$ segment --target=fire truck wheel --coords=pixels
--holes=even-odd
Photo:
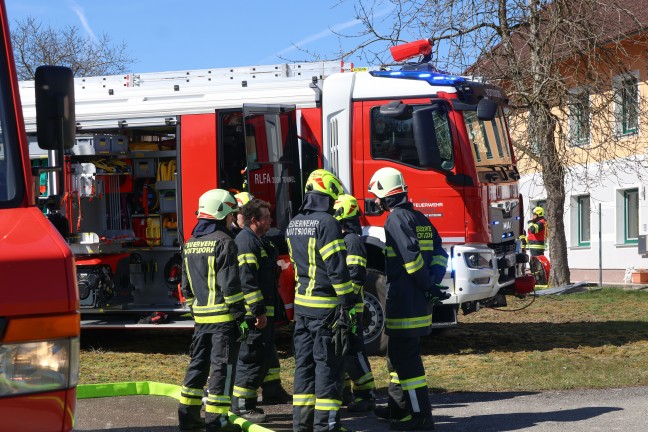
[[[386,290],[386,276],[382,272],[371,269],[367,269],[367,279],[364,290],[364,306],[363,319],[365,348],[367,355],[382,355],[386,353],[388,337],[385,334],[385,324],[386,316],[385,312]]]

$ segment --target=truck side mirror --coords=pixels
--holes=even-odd
[[[485,121],[489,121],[494,119],[496,115],[498,106],[497,103],[489,99],[483,99],[478,102],[477,109],[477,116],[479,120]]]
[[[390,117],[400,119],[407,119],[411,117],[413,109],[410,105],[406,104],[401,101],[392,101],[387,104],[380,107],[380,114],[386,117]]]
[[[35,92],[37,127],[37,136],[39,147],[48,150],[71,149],[74,144],[76,130],[74,104],[75,106],[73,73],[70,68],[57,66],[39,66],[35,74]]]
[[[413,112],[413,133],[415,144],[419,158],[419,161],[422,166],[440,170],[442,161],[436,135],[436,131],[433,113],[439,109],[438,104],[433,106],[417,110]]]

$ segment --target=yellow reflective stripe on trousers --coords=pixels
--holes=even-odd
[[[268,371],[267,375],[265,376],[263,381],[264,383],[272,381],[279,380],[280,378],[280,368],[270,368]]]
[[[329,399],[321,399],[317,398],[315,402],[315,409],[323,411],[338,411],[341,405],[341,400]]]
[[[419,270],[423,267],[424,263],[424,262],[420,253],[418,253],[414,261],[406,263],[403,265],[405,269],[408,274],[412,274]]]
[[[427,386],[427,384],[425,376],[419,376],[421,377],[409,378],[411,379],[400,380],[400,383],[404,391],[423,387]]]
[[[306,289],[306,294],[310,296],[315,285],[315,279],[317,266],[316,263],[316,257],[315,253],[316,249],[316,238],[309,238],[308,245],[308,257],[309,267],[308,271],[309,283]]]
[[[321,255],[323,260],[328,259],[333,253],[341,251],[346,249],[344,241],[342,239],[338,239],[333,241],[322,247],[319,251],[320,255]]]
[[[432,314],[424,316],[419,317],[401,318],[387,318],[386,322],[387,328],[397,330],[411,329],[418,328],[427,327],[431,326],[432,322]]]
[[[315,398],[316,400],[315,394],[294,394],[293,397],[293,405],[296,406],[314,406],[315,404]]]
[[[269,317],[274,317],[275,315],[275,307],[273,306],[266,306],[266,316]]]
[[[247,254],[242,254],[238,255],[238,260],[239,266],[243,266],[245,264],[252,264],[258,269],[259,266],[255,255],[251,253],[245,253]]]
[[[339,303],[338,297],[332,297],[310,296],[296,293],[294,303],[297,305],[309,307],[320,308],[332,308],[336,307]]]
[[[368,266],[367,265],[367,260],[364,258],[360,256],[356,255],[347,255],[346,262],[347,265],[358,265],[364,267]]]
[[[241,387],[235,386],[233,386],[233,388],[232,395],[239,398],[255,398],[257,397],[257,393],[256,389],[249,389]]]

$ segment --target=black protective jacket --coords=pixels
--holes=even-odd
[[[306,193],[306,198],[299,212],[289,223],[286,234],[291,260],[293,264],[296,276],[295,301],[295,314],[311,317],[325,317],[339,304],[350,309],[355,304],[355,296],[346,262],[346,250],[340,226],[329,212],[330,205],[328,196],[314,192]]]
[[[259,316],[265,314],[269,316],[274,316],[274,308],[277,296],[276,257],[271,245],[255,234],[250,228],[247,227],[240,231],[235,240],[238,250],[238,258],[241,281],[241,287],[244,294],[248,314]]]
[[[445,274],[448,256],[442,246],[442,240],[437,231],[428,218],[418,211],[414,210],[412,204],[407,201],[407,194],[400,194],[400,200],[389,205],[391,211],[385,223],[386,247],[386,271],[388,288],[386,306],[386,333],[391,336],[415,337],[429,335],[432,318],[432,308],[424,296],[424,291],[441,282]]]
[[[346,263],[349,270],[353,288],[356,295],[355,304],[356,314],[364,312],[364,293],[363,289],[367,278],[367,274],[366,270],[367,264],[367,255],[366,248],[360,236],[361,232],[361,228],[358,220],[355,219],[351,220],[344,220],[341,222],[344,230],[344,241],[347,251]]]
[[[192,310],[197,329],[201,331],[208,331],[224,323],[230,323],[242,317],[244,310],[244,298],[239,277],[237,251],[236,244],[228,231],[219,226],[214,222],[200,218],[192,236],[183,247],[182,281],[181,286],[183,294]]]

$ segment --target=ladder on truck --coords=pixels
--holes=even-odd
[[[84,130],[111,127],[124,124],[137,124],[141,115],[143,122],[149,123],[152,117],[159,118],[162,123],[180,113],[188,114],[206,112],[216,109],[228,108],[245,99],[261,103],[282,103],[303,106],[313,104],[316,98],[313,88],[315,82],[335,73],[354,71],[353,64],[336,61],[322,61],[318,62],[291,63],[257,66],[172,71],[166,72],[138,73],[74,78],[77,126]],[[33,81],[21,81],[20,86],[24,117],[28,134],[36,131],[36,118]]]
[[[219,68],[143,73],[132,73],[124,75],[113,75],[75,78],[75,87],[82,90],[89,90],[99,88],[108,88],[112,86],[127,87],[160,88],[173,86],[177,88],[188,86],[196,86],[200,87],[212,85],[239,84],[244,87],[250,82],[270,82],[289,79],[310,79],[315,76],[320,79],[333,73],[342,72],[351,72],[354,68],[353,63],[346,63],[339,61],[322,61],[318,62],[288,63],[254,66]]]

